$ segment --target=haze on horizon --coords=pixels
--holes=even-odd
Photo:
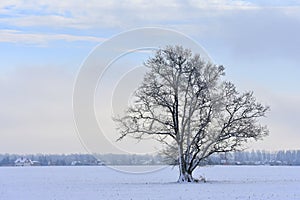
[[[281,150],[286,149],[300,149],[300,103],[300,69],[299,65],[300,61],[300,3],[292,0],[283,1],[253,0],[177,1],[156,1],[149,3],[145,1],[133,1],[121,3],[117,1],[102,2],[98,1],[89,1],[63,2],[58,0],[50,1],[34,1],[17,0],[0,2],[0,46],[1,50],[0,83],[0,153],[67,153],[86,152],[76,133],[73,119],[72,102],[72,95],[75,79],[82,63],[92,49],[98,44],[123,31],[140,27],[157,27],[173,29],[188,35],[204,47],[215,63],[224,65],[226,69],[226,79],[235,83],[239,90],[253,90],[258,100],[270,106],[271,111],[263,122],[268,125],[271,134],[262,141],[249,145],[249,149]],[[116,65],[135,67],[151,54],[146,51],[145,56],[131,57],[119,61]],[[134,143],[130,142],[122,147],[131,147]],[[151,142],[143,147],[151,149]],[[101,94],[97,93],[97,98],[101,100]],[[101,108],[96,111],[101,113]],[[141,146],[136,146],[134,151]]]

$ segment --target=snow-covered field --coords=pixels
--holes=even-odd
[[[194,177],[205,176],[208,182],[197,184],[176,184],[177,172],[176,168],[166,167],[156,172],[140,174],[130,174],[116,171],[106,167],[97,167],[0,167],[0,199],[5,200],[9,199],[52,200],[65,199],[63,200],[115,199],[202,199],[222,200],[247,199],[256,199],[287,200],[300,199],[300,167],[280,166],[211,166],[198,169]]]

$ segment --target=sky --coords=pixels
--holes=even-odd
[[[240,91],[252,90],[258,100],[270,106],[271,110],[266,118],[261,121],[269,127],[270,134],[267,138],[254,144],[249,144],[249,149],[263,149],[273,151],[284,149],[300,149],[300,130],[299,126],[300,118],[300,65],[300,1],[296,0],[229,0],[147,1],[138,0],[134,1],[98,1],[94,0],[88,1],[80,0],[68,1],[54,0],[50,1],[42,0],[10,0],[12,1],[0,1],[0,153],[83,153],[87,151],[77,135],[73,117],[72,102],[72,94],[75,80],[84,60],[95,47],[119,33],[133,29],[145,27],[157,27],[171,29],[187,35],[193,39],[203,47],[215,63],[224,65],[226,69],[226,78],[236,84]]]

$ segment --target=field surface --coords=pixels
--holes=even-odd
[[[0,167],[0,200],[13,200],[18,199],[27,200],[58,200],[62,199],[66,200],[123,199],[186,199],[202,199],[223,200],[246,199],[253,199],[287,200],[300,199],[300,167],[282,166],[212,166],[199,168],[195,173],[195,177],[204,176],[208,182],[197,184],[176,184],[178,173],[176,168],[166,167],[151,173],[144,173],[136,174],[120,172],[103,166],[97,167]],[[139,171],[139,167],[127,167],[134,171]]]

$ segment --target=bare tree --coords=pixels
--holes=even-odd
[[[198,180],[193,178],[192,173],[202,160],[203,161],[213,153],[234,151],[243,148],[244,144],[250,140],[255,140],[260,139],[268,134],[267,128],[258,123],[258,119],[264,116],[269,109],[268,107],[256,102],[252,92],[239,93],[234,85],[221,79],[224,75],[224,67],[215,65],[201,59],[199,54],[194,55],[191,51],[180,46],[169,46],[165,48],[157,50],[154,56],[146,61],[145,66],[150,69],[146,74],[142,83],[135,93],[135,100],[132,106],[128,108],[124,117],[117,118],[118,128],[121,134],[119,139],[123,139],[126,136],[130,136],[140,139],[151,136],[166,145],[164,152],[173,158],[175,157],[179,166],[179,182],[193,182]]]

